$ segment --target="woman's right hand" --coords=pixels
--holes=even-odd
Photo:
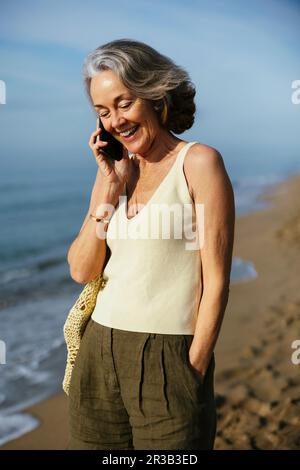
[[[102,132],[101,128],[99,128],[92,133],[89,141],[89,145],[95,157],[98,166],[103,176],[103,181],[104,189],[119,188],[121,192],[125,183],[128,181],[130,165],[130,160],[127,149],[123,146],[123,158],[118,161],[106,156],[101,150],[102,148],[103,150],[108,143],[100,140],[97,143],[97,136]]]

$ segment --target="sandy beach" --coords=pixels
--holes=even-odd
[[[300,261],[300,175],[296,175],[272,189],[262,198],[272,205],[266,209],[238,217],[236,223],[234,256],[253,262],[259,277],[253,280],[232,285],[223,326],[216,350],[216,366],[215,387],[218,410],[218,430],[215,449],[300,449],[300,365],[294,365],[291,360],[293,350],[291,345],[294,340],[300,339],[300,288],[299,283]],[[67,442],[67,399],[63,393],[32,407],[26,411],[41,420],[41,427],[5,445],[1,449],[65,449]]]

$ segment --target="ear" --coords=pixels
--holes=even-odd
[[[159,101],[155,101],[153,106],[154,110],[158,113],[162,112],[163,106],[163,100],[157,100]]]
[[[160,118],[162,122],[162,124],[165,124],[168,116],[168,102],[166,97],[163,97],[163,98],[157,101],[153,106],[154,110],[160,115]]]

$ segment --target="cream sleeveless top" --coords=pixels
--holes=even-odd
[[[96,322],[109,327],[129,331],[168,334],[194,334],[202,288],[201,279],[201,261],[199,247],[198,229],[195,212],[183,170],[184,159],[188,150],[195,142],[188,142],[179,152],[171,168],[146,205],[133,217],[128,220],[126,190],[120,195],[118,208],[114,211],[108,227],[106,238],[111,254],[102,275],[108,280],[104,289],[99,291],[92,318]]]

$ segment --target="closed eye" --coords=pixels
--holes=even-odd
[[[122,106],[119,107],[123,108],[126,108],[130,106],[131,104],[131,102],[128,103]]]
[[[119,108],[125,109],[129,107],[132,103],[133,102],[129,102],[124,105],[118,107],[121,107]],[[103,114],[98,113],[98,116],[101,117],[106,117],[108,114],[107,113]]]

